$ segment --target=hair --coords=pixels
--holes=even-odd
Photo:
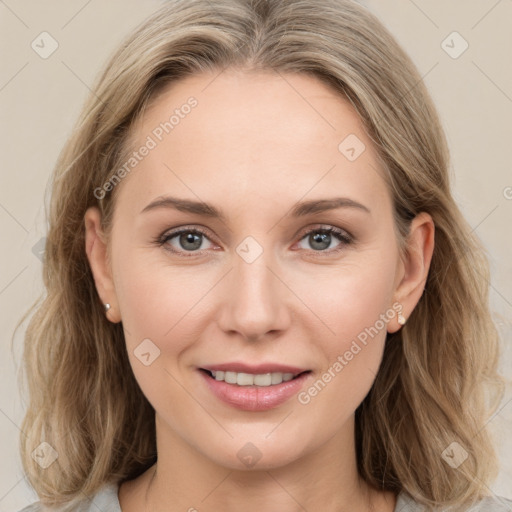
[[[461,214],[450,192],[448,145],[433,102],[413,62],[379,20],[359,4],[349,0],[169,0],[132,33],[106,63],[54,168],[43,271],[46,292],[23,318],[34,312],[26,329],[23,363],[29,397],[20,440],[23,468],[44,505],[72,506],[98,490],[105,483],[134,479],[157,461],[154,411],[135,380],[126,351],[122,323],[114,324],[106,320],[85,252],[84,212],[93,205],[101,210],[103,228],[109,233],[117,190],[98,200],[95,193],[126,160],[131,129],[164,87],[191,74],[232,69],[308,74],[335,90],[353,105],[376,149],[393,201],[397,239],[404,248],[412,218],[423,211],[431,215],[435,225],[435,247],[424,292],[404,328],[386,338],[383,360],[371,390],[356,411],[356,443],[359,475],[376,489],[405,492],[425,506],[457,506],[475,501],[485,495],[485,486],[497,475],[497,459],[486,423],[496,409],[503,393],[503,380],[497,372],[499,339],[488,305],[489,268],[484,249]],[[30,455],[43,440],[58,452],[57,462],[42,470]],[[458,442],[470,456],[455,470],[444,461],[441,453],[453,442]]]

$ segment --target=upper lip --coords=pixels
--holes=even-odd
[[[270,373],[291,373],[295,375],[308,371],[307,369],[276,363],[262,363],[257,365],[253,365],[241,362],[230,362],[213,365],[202,366],[201,369],[212,371],[230,371],[238,373],[247,373],[256,375]]]

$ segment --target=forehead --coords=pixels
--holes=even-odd
[[[350,195],[386,205],[389,201],[388,192],[379,167],[376,152],[354,107],[339,93],[314,77],[302,74],[228,70],[195,74],[171,84],[154,99],[132,132],[133,150],[146,145],[152,147],[141,160],[123,185],[134,201],[146,201],[164,193],[221,202],[238,200],[242,207],[250,197],[257,197],[270,205],[276,202],[294,202],[305,196]]]

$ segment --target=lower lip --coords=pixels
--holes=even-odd
[[[223,381],[217,381],[204,371],[199,370],[208,387],[219,399],[228,404],[242,410],[251,411],[265,411],[276,407],[282,404],[299,392],[311,373],[304,373],[292,380],[279,384],[268,386],[239,386],[235,384],[230,384]]]

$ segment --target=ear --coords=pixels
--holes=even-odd
[[[423,293],[429,270],[434,248],[435,227],[432,219],[429,214],[422,212],[415,217],[412,221],[406,243],[406,247],[405,254],[402,259],[401,271],[398,277],[399,281],[395,291],[395,300],[403,306],[401,312],[406,321],[410,315],[420,299]],[[388,323],[388,332],[392,333],[398,331],[401,327],[396,316],[393,320]]]
[[[111,322],[116,323],[121,321],[121,319],[107,250],[107,241],[102,229],[101,222],[101,213],[97,207],[90,207],[86,212],[84,216],[85,228],[85,248],[90,267],[94,278],[96,289],[101,300],[104,304],[108,303],[111,307],[106,313],[107,317]]]

